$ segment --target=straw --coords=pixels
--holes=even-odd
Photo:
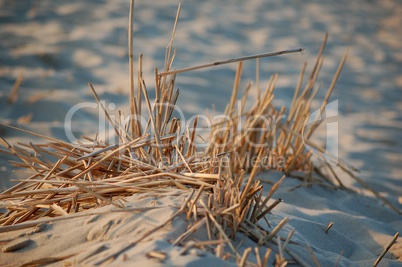
[[[269,57],[287,54],[301,52],[299,53],[303,52],[304,48],[298,48],[296,49],[292,49],[265,53],[252,55],[236,58],[210,63],[205,64],[186,68],[169,71],[159,73],[159,76],[164,76],[186,72],[196,70],[227,64],[253,59]]]
[[[9,94],[8,99],[8,103],[11,104],[15,103],[16,102],[18,98],[18,94],[17,93],[20,86],[21,85],[24,78],[24,73],[22,70],[18,76]]]
[[[393,245],[395,243],[399,236],[399,232],[397,232],[394,236],[390,242],[387,246],[382,252],[376,260],[373,265],[373,267],[376,267],[380,262],[385,255]]]

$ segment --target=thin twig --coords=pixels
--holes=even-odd
[[[236,58],[227,60],[219,61],[211,63],[196,66],[174,70],[159,73],[159,76],[164,76],[186,72],[216,66],[242,61],[259,58],[262,58],[276,56],[286,54],[301,52],[305,49],[303,48],[296,48],[298,49],[281,50],[283,51],[272,52],[259,54]]]
[[[373,265],[373,267],[376,267],[380,262],[385,255],[393,245],[395,243],[399,236],[399,232],[397,232],[394,236],[391,241],[387,246],[382,252],[377,259]]]
[[[133,24],[133,16],[134,10],[135,0],[130,0],[129,22],[128,27],[128,41],[129,57],[129,61],[130,83],[130,105],[131,121],[130,126],[131,124],[131,131],[132,135],[136,132],[135,129],[135,102],[134,81],[134,77],[133,56],[133,32],[132,28]]]
[[[17,78],[9,94],[8,99],[8,103],[12,104],[16,102],[18,98],[18,96],[17,92],[20,87],[21,84],[24,78],[24,72],[22,71]]]

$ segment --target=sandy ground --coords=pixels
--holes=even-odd
[[[276,73],[280,74],[276,91],[277,105],[289,105],[303,61],[311,68],[325,32],[330,33],[320,83],[322,88],[328,87],[342,55],[350,48],[350,55],[331,100],[338,100],[339,108],[338,124],[340,157],[360,170],[359,176],[402,211],[398,198],[402,195],[401,144],[400,133],[402,126],[402,28],[402,5],[396,1],[292,1],[272,1],[252,0],[246,2],[234,1],[187,1],[183,3],[175,44],[177,51],[174,69],[245,55],[298,47],[305,47],[305,53],[278,57],[261,60],[260,83],[264,87],[270,75]],[[128,103],[128,64],[127,43],[128,1],[45,1],[28,3],[16,1],[0,1],[0,121],[66,140],[65,117],[74,105],[94,102],[87,85],[90,81],[102,98],[114,112],[113,105],[127,112]],[[341,181],[362,194],[352,194],[342,191],[329,191],[317,186],[300,188],[290,191],[297,181],[290,180],[284,184],[277,196],[285,200],[274,212],[275,218],[290,216],[287,231],[293,227],[296,231],[295,240],[303,245],[292,248],[309,264],[313,264],[306,250],[306,244],[310,244],[322,266],[332,266],[343,250],[341,266],[369,266],[396,233],[402,231],[401,217],[386,207],[345,175]],[[178,1],[137,1],[135,16],[134,50],[136,59],[140,53],[144,53],[144,73],[151,89],[154,66],[162,69],[165,49],[169,41]],[[176,85],[182,90],[179,103],[186,116],[205,113],[205,109],[215,108],[218,115],[222,111],[230,96],[236,64],[180,75]],[[87,108],[73,114],[71,127],[75,137],[84,134],[93,136],[99,129],[98,109]],[[195,254],[188,258],[175,257],[178,248],[171,248],[166,244],[159,245],[168,251],[170,261],[164,264],[196,266],[203,264],[196,259],[219,260],[208,254],[201,257]],[[11,177],[26,177],[26,173],[14,171],[8,162],[11,158],[0,154],[0,188],[8,188]],[[0,136],[14,144],[19,141],[34,142],[38,139],[0,126]],[[62,226],[57,223],[45,231],[43,236],[33,236],[35,248],[27,248],[23,255],[35,255],[46,236],[57,232],[58,227],[73,227],[74,223]],[[242,87],[255,78],[255,61],[245,62]],[[14,103],[8,103],[9,92],[20,75],[24,76]],[[388,260],[401,255],[396,246],[383,262],[383,266],[400,266],[399,262]],[[145,252],[153,249],[144,245],[141,251],[129,251],[146,261]],[[162,210],[181,201],[177,199],[159,203]],[[322,230],[331,220],[336,223],[326,236]],[[0,258],[10,263],[15,256],[0,254]],[[160,233],[149,246],[155,246],[165,233]],[[261,179],[276,179],[275,175],[261,174]],[[0,234],[0,239],[14,238],[14,232],[9,235]],[[108,240],[118,241],[118,237],[110,236]],[[79,239],[74,246],[87,240]],[[104,247],[116,247],[110,243]],[[88,258],[88,264],[96,263]],[[323,92],[317,96],[323,98]]]

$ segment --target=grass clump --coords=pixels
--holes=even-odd
[[[129,42],[130,68],[130,119],[127,124],[113,120],[102,105],[93,86],[89,86],[98,104],[102,108],[118,139],[117,144],[110,144],[97,138],[84,137],[81,142],[69,143],[51,137],[41,136],[47,141],[41,144],[23,143],[11,146],[3,138],[1,152],[15,156],[21,160],[11,164],[31,170],[33,174],[0,194],[1,206],[7,210],[0,217],[0,232],[9,231],[37,225],[45,221],[51,221],[58,217],[74,216],[84,211],[105,205],[113,205],[124,211],[124,197],[138,193],[149,192],[157,193],[172,190],[189,191],[189,198],[167,223],[180,214],[185,214],[188,221],[188,229],[174,241],[172,245],[180,245],[187,249],[191,247],[202,247],[225,259],[234,258],[240,266],[246,264],[248,256],[253,250],[257,258],[257,266],[265,266],[272,249],[267,249],[264,257],[260,258],[258,249],[247,249],[242,253],[232,244],[240,231],[259,245],[275,244],[277,248],[276,264],[283,267],[287,261],[283,255],[290,238],[281,238],[276,235],[290,218],[284,218],[273,228],[265,228],[259,223],[263,220],[269,225],[269,212],[282,201],[271,199],[286,176],[298,177],[293,172],[305,172],[303,179],[309,182],[334,187],[343,187],[328,161],[323,161],[323,165],[317,167],[312,160],[312,153],[305,148],[306,144],[328,157],[323,149],[309,140],[320,124],[319,120],[304,133],[305,123],[309,116],[311,105],[319,89],[316,82],[324,60],[323,53],[326,41],[326,36],[304,89],[302,86],[307,64],[302,68],[290,109],[275,108],[273,104],[275,85],[279,75],[273,75],[250,109],[245,108],[251,83],[241,98],[238,94],[244,60],[297,52],[302,49],[289,50],[234,59],[177,70],[171,69],[175,53],[172,46],[179,14],[179,7],[170,43],[166,51],[165,65],[162,73],[155,69],[155,99],[152,104],[142,72],[142,56],[139,57],[137,81],[134,77],[131,28],[132,16],[130,12]],[[212,126],[210,135],[207,139],[207,146],[202,150],[195,145],[197,118],[193,121],[193,127],[184,130],[179,118],[172,116],[179,93],[174,84],[180,73],[234,62],[238,62],[232,95],[224,113],[225,118]],[[268,169],[283,171],[284,176],[270,188],[269,193],[265,196],[263,186],[256,177],[259,172]],[[346,54],[342,59],[332,82],[320,107],[320,112],[324,110],[346,59]],[[192,239],[192,234],[201,228],[207,229],[207,240],[201,241]],[[141,125],[142,109],[144,104],[148,112],[146,123]],[[331,178],[323,174],[323,167],[335,175]],[[272,155],[282,159],[281,164],[274,164]],[[345,164],[338,162],[338,166],[347,169]],[[161,227],[146,233],[144,238]],[[286,120],[272,120],[285,116]]]

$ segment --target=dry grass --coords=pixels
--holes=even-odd
[[[9,231],[35,225],[62,216],[67,216],[105,205],[113,205],[125,211],[123,198],[141,192],[157,192],[169,190],[173,188],[192,192],[186,202],[170,220],[184,212],[188,221],[188,229],[174,241],[173,245],[182,245],[186,250],[192,246],[213,250],[220,258],[234,257],[240,266],[247,264],[247,259],[252,250],[246,250],[241,255],[233,243],[239,231],[261,245],[271,243],[278,244],[277,266],[287,265],[283,255],[290,238],[275,241],[275,237],[289,219],[285,217],[274,229],[266,229],[259,224],[261,220],[269,221],[267,215],[281,200],[269,201],[286,176],[295,171],[311,173],[309,182],[344,187],[336,175],[331,178],[323,175],[321,170],[313,164],[310,152],[304,148],[306,143],[325,154],[325,151],[304,137],[311,137],[320,122],[310,128],[307,134],[303,132],[304,124],[309,115],[312,103],[319,88],[316,83],[323,61],[323,53],[327,37],[324,41],[306,85],[302,88],[306,65],[302,69],[289,112],[284,108],[276,109],[272,103],[277,75],[272,76],[264,91],[260,92],[257,100],[250,109],[246,109],[247,97],[251,84],[240,99],[240,105],[236,105],[244,58],[239,60],[231,99],[225,111],[227,119],[213,125],[206,150],[201,151],[193,144],[197,135],[194,129],[197,123],[191,129],[182,129],[179,120],[173,116],[173,109],[179,94],[175,87],[176,75],[181,71],[170,70],[176,52],[172,48],[177,22],[176,18],[171,41],[166,52],[165,66],[161,74],[155,69],[155,99],[152,104],[142,73],[142,56],[139,57],[137,87],[134,82],[131,41],[129,46],[131,82],[130,97],[130,123],[125,125],[113,120],[102,105],[93,86],[89,86],[97,102],[103,109],[119,140],[119,144],[110,144],[85,136],[83,142],[73,144],[41,135],[47,142],[41,144],[21,143],[10,145],[3,139],[1,152],[16,156],[20,161],[11,163],[15,166],[30,169],[33,175],[0,194],[1,207],[8,209],[0,218],[0,231]],[[285,160],[281,166],[269,164],[270,168],[284,171],[284,177],[270,188],[268,195],[263,195],[263,187],[256,178],[257,173],[265,169],[260,163],[265,159],[270,159],[273,154]],[[340,64],[320,109],[324,110],[346,58],[346,54]],[[209,241],[192,240],[192,233],[205,226]],[[271,249],[261,259],[256,247],[257,266],[266,266]],[[146,106],[149,120],[145,126],[140,124],[142,105]],[[286,113],[286,121],[279,120],[272,126],[265,123],[273,118],[279,118]],[[186,71],[217,64],[207,64],[183,69]],[[324,167],[334,173],[330,164],[326,163]],[[132,14],[130,12],[130,41]],[[249,122],[241,125],[241,120]],[[341,167],[349,168],[340,162]],[[230,250],[223,250],[224,245]]]

